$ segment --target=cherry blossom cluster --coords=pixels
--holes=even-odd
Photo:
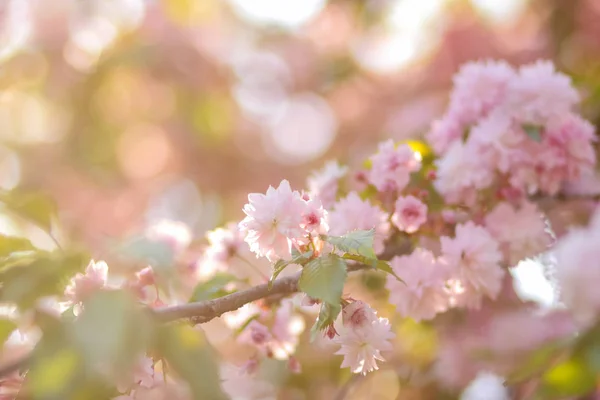
[[[427,136],[428,141],[439,156],[436,187],[448,203],[472,205],[489,191],[508,197],[521,197],[535,193],[555,195],[567,181],[573,182],[590,173],[597,160],[592,145],[595,140],[594,127],[573,111],[581,99],[567,76],[557,72],[551,62],[541,61],[526,65],[516,70],[504,62],[487,61],[465,64],[454,78],[454,87],[447,113],[435,123]]]

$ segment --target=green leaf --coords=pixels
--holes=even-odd
[[[0,199],[8,208],[11,211],[23,218],[39,226],[48,232],[51,230],[52,220],[56,213],[56,206],[53,200],[45,194],[38,192],[31,192],[12,190],[14,191],[5,192],[0,194]]]
[[[523,129],[529,138],[538,143],[542,141],[541,132],[541,127],[532,125],[522,125]]]
[[[404,282],[393,270],[390,265],[388,261],[368,258],[364,256],[351,254],[346,252],[342,257],[342,258],[359,262],[366,265],[378,270],[383,271],[394,276],[398,281]]]
[[[100,291],[84,302],[82,314],[73,322],[71,336],[74,344],[82,355],[87,366],[91,370],[99,366],[105,367],[118,376],[128,372],[134,364],[138,355],[145,351],[150,341],[153,331],[153,327],[149,317],[138,305],[133,297],[128,292],[116,290],[112,291]]]
[[[16,303],[22,310],[32,307],[38,298],[62,294],[69,278],[84,269],[90,259],[86,255],[78,253],[71,254],[60,251],[53,253],[38,252],[34,258],[26,258],[24,262],[11,267],[0,270],[0,302]]]
[[[399,281],[404,283],[404,282],[393,270],[388,261],[380,260],[378,260],[376,266],[377,269],[385,272],[393,276]]]
[[[214,299],[234,292],[225,290],[225,287],[230,283],[238,280],[236,277],[230,274],[222,273],[218,273],[206,282],[199,283],[195,288],[189,302],[196,302]]]
[[[14,322],[7,319],[0,319],[0,346],[9,338],[12,332],[16,329],[17,329],[17,325]]]
[[[31,243],[28,239],[16,237],[8,236],[0,234],[0,259],[8,256],[15,252],[32,251],[37,250]]]
[[[330,254],[315,259],[306,264],[303,269],[299,281],[299,288],[311,297],[333,304],[339,303],[347,275],[346,264],[342,258],[334,254]]]
[[[159,354],[167,360],[169,366],[184,380],[190,385],[194,399],[219,400],[224,400],[228,398],[223,392],[220,385],[219,369],[213,349],[209,345],[203,332],[186,325],[168,325],[161,328],[158,344]]]
[[[273,267],[273,273],[270,278],[268,284],[269,291],[272,288],[273,282],[282,271],[288,266],[292,264],[297,264],[303,266],[309,261],[313,254],[312,250],[302,253],[298,252],[294,247],[292,250],[292,260],[278,260]]]
[[[361,255],[370,259],[375,259],[377,258],[373,248],[373,244],[375,229],[369,230],[356,230],[342,236],[331,236],[323,235],[323,239],[344,252]]]
[[[37,359],[27,374],[26,391],[32,399],[55,400],[72,398],[72,389],[79,379],[81,367],[81,356],[73,349],[67,347]]]
[[[313,342],[315,338],[317,333],[323,330],[328,326],[334,323],[340,313],[342,309],[341,305],[339,302],[336,304],[322,303],[320,309],[319,314],[311,330],[311,334],[310,341]]]

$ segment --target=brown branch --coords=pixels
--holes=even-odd
[[[227,312],[235,311],[246,304],[257,300],[274,296],[283,296],[294,293],[299,291],[298,286],[298,282],[301,273],[299,272],[291,276],[276,279],[270,290],[267,283],[211,300],[166,307],[154,310],[154,313],[161,322],[170,322],[178,319],[189,318],[195,323],[204,323],[220,316]],[[370,267],[360,264],[348,265],[348,272],[370,268]]]
[[[301,273],[275,280],[270,290],[267,283],[263,284],[241,291],[237,292],[212,300],[198,302],[166,307],[154,310],[155,315],[163,322],[168,322],[179,319],[186,318],[193,318],[194,322],[199,323],[207,322],[227,312],[236,310],[246,304],[272,295],[283,294],[290,294],[298,291],[298,281]]]

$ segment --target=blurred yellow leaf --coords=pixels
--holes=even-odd
[[[218,10],[218,4],[213,0],[162,0],[163,8],[167,16],[174,22],[182,25],[186,25],[206,21],[215,15]]]
[[[423,142],[424,141],[413,140],[409,140],[405,142],[410,146],[413,151],[420,153],[422,158],[424,158],[428,156],[431,152],[431,150],[427,143]]]
[[[355,384],[354,388],[351,388],[347,396],[347,400],[361,400],[365,399],[378,400],[392,400],[396,399],[400,390],[400,384],[397,374],[391,370],[380,370],[368,374],[367,376]]]
[[[71,382],[78,369],[79,362],[79,358],[73,349],[61,349],[54,356],[43,359],[29,372],[28,376],[30,380],[30,387],[33,398],[50,398],[65,392],[67,387]]]
[[[437,353],[438,341],[436,331],[431,327],[422,323],[418,323],[411,319],[406,319],[398,325],[396,330],[397,338],[399,344],[402,348],[405,355],[409,360],[417,364],[426,364],[433,360]]]
[[[197,349],[201,348],[205,346],[205,342],[204,335],[196,330],[190,329],[178,329],[176,332],[181,344],[184,348]]]

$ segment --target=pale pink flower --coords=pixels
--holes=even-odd
[[[411,172],[419,170],[421,165],[419,157],[408,145],[403,144],[396,147],[391,139],[380,144],[377,153],[370,158],[372,164],[368,179],[379,191],[400,191],[405,188],[409,182]]]
[[[494,181],[494,172],[488,161],[477,152],[475,147],[465,145],[460,142],[455,142],[445,154],[435,162],[438,168],[437,173],[437,177],[434,183],[436,190],[443,195],[446,201],[452,204],[464,203],[467,205],[473,205],[476,200],[477,193],[491,186]]]
[[[510,81],[506,106],[509,113],[520,123],[525,124],[544,125],[549,118],[559,116],[569,112],[579,101],[579,95],[572,85],[569,77],[561,73],[557,72],[552,62],[540,60],[534,63],[522,66],[519,70],[518,76]]]
[[[168,244],[172,249],[175,254],[181,253],[183,251],[188,247],[192,239],[192,234],[188,225],[180,221],[164,219],[162,220],[156,221],[146,228],[145,235],[147,238],[153,241],[162,242]]]
[[[451,114],[456,115],[458,120],[465,125],[472,124],[498,106],[505,100],[508,86],[517,77],[514,69],[504,61],[485,60],[467,63],[463,65],[453,79],[453,89],[449,108]]]
[[[205,250],[201,258],[197,261],[196,270],[199,279],[203,279],[211,277],[218,271],[228,271],[231,264],[235,257],[243,253],[250,253],[248,245],[244,240],[244,234],[240,229],[236,223],[228,223],[222,228],[217,228],[214,230],[207,232],[206,236],[209,244]]]
[[[593,223],[585,229],[581,228],[573,230],[559,240],[555,248],[556,262],[556,276],[560,289],[560,299],[571,311],[578,321],[585,324],[594,321],[600,313],[600,291],[597,287],[600,283],[600,241],[600,225],[596,222],[600,216],[600,212],[597,211]]]
[[[460,400],[510,400],[509,392],[504,385],[504,379],[490,372],[480,372],[464,391],[461,395]]]
[[[428,208],[427,205],[415,197],[408,195],[410,196],[400,197],[395,201],[395,211],[392,216],[391,221],[399,230],[409,233],[413,233],[417,231],[421,225],[427,221],[427,212]]]
[[[356,192],[351,192],[347,196],[336,203],[333,210],[329,214],[329,221],[330,229],[329,234],[340,236],[357,229],[362,230],[367,230],[375,228],[374,249],[377,254],[383,251],[385,241],[389,235],[390,227],[388,220],[388,215],[379,207],[371,204],[368,200],[361,200],[359,196]]]
[[[348,171],[348,167],[339,165],[336,161],[330,161],[325,164],[323,169],[314,172],[307,178],[307,185],[311,194],[319,198],[324,207],[328,208],[335,203],[338,189],[338,181],[346,175]]]
[[[70,283],[65,290],[65,295],[69,301],[75,304],[83,301],[91,295],[106,286],[108,271],[108,265],[103,261],[97,261],[91,260],[88,266],[87,266],[84,274],[78,273],[71,279]]]
[[[133,374],[132,376],[127,377],[127,381],[119,381],[116,388],[121,392],[125,392],[140,387],[150,388],[163,383],[163,375],[159,372],[155,372],[154,367],[154,361],[148,357],[140,357],[134,367]]]
[[[297,191],[292,191],[288,180],[283,180],[277,189],[270,186],[265,194],[252,193],[248,195],[249,203],[244,206],[245,219],[239,224],[240,228],[245,234],[245,240],[249,245],[251,250],[259,257],[265,257],[272,262],[282,258],[288,260],[291,256],[291,250],[294,240],[303,238],[305,232],[301,226],[303,213],[306,205]]]
[[[536,205],[530,202],[523,202],[518,209],[505,202],[501,202],[485,217],[485,224],[487,229],[500,244],[506,260],[513,266],[519,263],[521,260],[535,256],[547,250],[551,243],[552,239],[548,231],[542,214],[539,210]]]
[[[479,309],[483,295],[494,300],[498,295],[502,286],[502,282],[505,272],[500,265],[502,258],[497,242],[486,229],[470,221],[464,224],[457,225],[454,239],[447,237],[440,237],[442,253],[444,259],[451,269],[456,304]]]
[[[488,346],[493,353],[501,357],[512,357],[517,363],[525,352],[533,351],[548,342],[576,334],[576,328],[571,317],[566,310],[553,310],[544,314],[525,308],[498,313],[494,315],[490,322],[488,333]]]
[[[389,302],[396,306],[398,313],[404,317],[410,317],[416,321],[432,319],[437,314],[444,311],[448,308],[448,292],[445,286],[448,273],[446,266],[436,259],[430,251],[417,248],[409,256],[396,256],[390,262],[392,269],[404,282],[400,281],[388,274],[386,287],[389,292]]]
[[[341,326],[336,330],[340,335],[333,338],[333,342],[342,346],[335,354],[344,356],[341,366],[341,368],[350,368],[353,373],[359,373],[366,375],[367,373],[378,369],[377,361],[385,361],[381,354],[383,352],[392,350],[392,345],[389,341],[395,337],[388,320],[384,318],[373,318],[369,323],[369,317],[358,325],[350,323]],[[367,318],[371,312],[366,312]]]
[[[274,385],[267,381],[262,379],[258,376],[258,368],[251,368],[241,367],[230,364],[223,364],[221,370],[222,388],[232,400],[276,400],[276,389]]]
[[[265,349],[267,344],[272,340],[272,336],[268,328],[264,325],[256,320],[252,320],[238,337],[238,341],[241,343],[245,343],[250,344],[260,349]]]
[[[455,115],[447,114],[440,119],[433,122],[430,130],[426,135],[427,140],[430,145],[436,154],[440,155],[445,153],[450,147],[454,143],[462,138],[466,128],[463,125]]]
[[[303,317],[294,312],[294,304],[292,299],[284,299],[281,303],[275,314],[275,318],[271,330],[273,337],[273,341],[271,345],[271,349],[275,358],[280,359],[287,359],[290,355],[294,353],[299,342],[299,337],[305,329],[305,321]]]
[[[377,320],[377,314],[369,305],[362,301],[358,300],[345,305],[342,311],[342,321],[344,326],[353,329],[360,329],[365,327],[369,329],[372,322]]]
[[[318,235],[327,233],[329,227],[327,221],[327,212],[318,198],[311,198],[305,201],[306,206],[302,216],[301,226],[306,232]]]

